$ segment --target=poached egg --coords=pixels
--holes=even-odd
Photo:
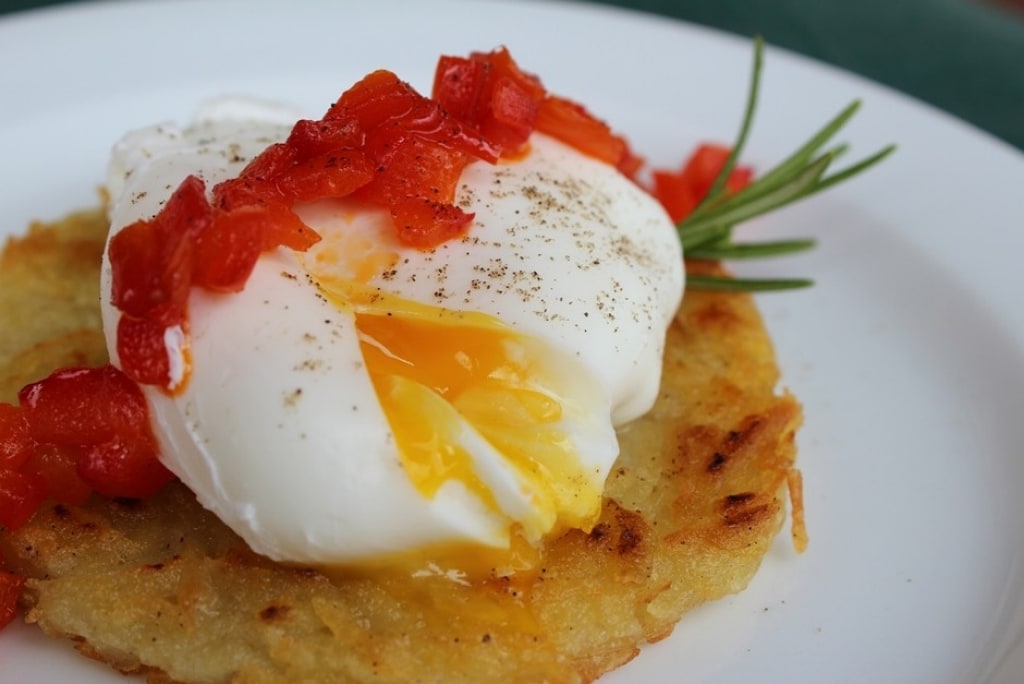
[[[567,527],[589,528],[600,514],[603,485],[619,451],[614,429],[649,411],[658,391],[665,332],[680,303],[684,281],[681,247],[673,225],[657,202],[616,170],[542,134],[533,133],[527,154],[512,161],[470,163],[461,176],[455,204],[476,216],[467,235],[426,251],[398,243],[387,210],[346,199],[298,205],[296,213],[324,239],[305,254],[282,248],[263,253],[243,291],[234,295],[191,290],[188,330],[172,329],[165,340],[173,375],[187,379],[175,393],[144,385],[162,462],[256,551],[280,561],[326,566],[373,562],[431,548],[509,548],[519,537],[531,543]],[[193,173],[211,185],[234,176],[267,145],[285,139],[297,112],[242,98],[209,103],[187,127],[164,124],[129,133],[114,147],[109,174],[111,237],[135,221],[152,217],[183,177]],[[117,364],[116,329],[121,313],[111,305],[111,266],[105,257],[101,284],[103,322],[111,359]]]

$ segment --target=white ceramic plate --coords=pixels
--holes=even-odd
[[[801,558],[781,539],[748,591],[688,615],[672,637],[649,648],[607,682],[971,682],[1024,680],[1024,666],[1008,654],[1022,633],[1024,498],[1020,496],[1024,437],[1024,315],[1020,258],[1024,253],[1024,157],[958,121],[870,83],[773,49],[768,52],[762,102],[747,159],[762,167],[788,151],[848,101],[859,96],[866,104],[845,135],[859,155],[897,141],[898,154],[865,177],[746,229],[761,235],[818,235],[822,244],[812,254],[743,267],[746,274],[813,275],[819,284],[807,292],[765,296],[760,300],[780,353],[786,382],[806,404],[806,426],[799,436],[812,546]],[[625,133],[654,163],[675,163],[698,139],[732,140],[744,97],[751,53],[750,43],[683,24],[585,5],[520,2],[343,3],[204,2],[183,0],[89,5],[17,16],[0,22],[0,214],[4,230],[17,233],[33,218],[51,219],[94,202],[110,144],[126,129],[162,119],[184,119],[205,96],[244,92],[288,100],[318,112],[338,93],[372,68],[387,67],[426,90],[436,56],[507,44],[525,67],[541,74],[551,89],[583,101]],[[15,625],[0,635],[0,682],[125,682],[27,628]]]

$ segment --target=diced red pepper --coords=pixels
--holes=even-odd
[[[374,177],[373,167],[371,162],[361,150],[341,150],[326,152],[298,163],[275,177],[277,188],[284,198],[292,202],[311,202],[319,199],[345,197],[371,181]]]
[[[121,369],[126,376],[135,382],[142,384],[168,387],[171,382],[170,362],[165,341],[166,329],[161,324],[145,319],[137,319],[122,315],[118,322],[116,343]]]
[[[511,77],[502,76],[494,80],[489,100],[490,120],[482,127],[486,134],[513,150],[517,149],[525,143],[535,127],[542,102],[537,100],[530,91],[525,89]]]
[[[6,571],[0,570],[0,629],[11,623],[17,614],[17,604],[20,597],[24,581],[22,577]]]
[[[428,249],[465,234],[473,219],[474,214],[467,214],[454,205],[444,204],[421,198],[409,198],[392,204],[391,214],[397,227],[399,240],[407,245],[424,249]]]
[[[93,489],[77,475],[76,469],[79,458],[79,447],[61,447],[51,444],[41,444],[36,447],[32,456],[24,465],[21,470],[25,474],[38,476],[44,483],[47,497],[68,505],[79,505],[86,502]]]
[[[715,179],[721,171],[726,162],[731,150],[725,146],[705,143],[697,147],[684,165],[683,172],[693,183],[696,191],[703,197],[710,189]],[[734,168],[726,182],[726,189],[730,191],[736,191],[746,186],[752,178],[752,169],[740,166]]]
[[[195,246],[193,284],[215,292],[238,292],[243,289],[264,248],[267,211],[263,206],[244,206],[227,212],[218,212],[215,219],[197,238]]]
[[[0,468],[0,525],[13,529],[23,524],[47,497],[69,504],[81,504],[94,490],[108,496],[142,497],[151,495],[173,477],[157,459],[155,441],[150,428],[147,404],[139,386],[118,369],[108,365],[103,367],[58,370],[46,378],[23,388],[19,394],[20,406],[0,405],[0,416],[5,416],[0,431],[0,443],[7,454],[9,444],[18,443],[18,455]],[[25,423],[7,419],[20,415]],[[27,439],[28,456],[21,454]]]
[[[625,139],[619,136],[622,141],[624,147],[624,151],[617,164],[617,168],[623,175],[639,184],[638,177],[639,173],[644,166],[645,160],[633,150]]]
[[[23,410],[18,406],[7,404],[0,404],[0,469],[17,470],[32,454],[33,441],[29,434],[28,423]]]
[[[262,181],[272,179],[292,166],[298,159],[298,152],[293,146],[287,143],[276,143],[269,146],[262,152],[250,161],[237,178]],[[266,192],[265,186],[262,191]]]
[[[465,156],[442,145],[428,140],[414,138],[403,143],[395,150],[389,163],[382,166],[373,181],[355,193],[355,198],[386,205],[411,197],[420,197],[442,203],[450,203],[454,200],[459,179],[467,161]]]
[[[108,253],[112,268],[112,302],[120,311],[137,318],[147,318],[167,326],[184,321],[191,282],[192,250],[195,236],[212,221],[212,208],[206,198],[204,182],[191,175],[178,188],[158,215],[150,220],[139,221],[124,228],[112,239]]]
[[[231,211],[239,208],[251,206],[262,206],[273,203],[284,202],[274,180],[243,176],[224,181],[214,186],[212,193],[214,206],[220,211]]]
[[[16,529],[25,523],[45,500],[47,495],[45,480],[38,475],[12,470],[0,470],[0,524],[9,530]]]
[[[113,366],[108,365],[98,368],[72,368],[59,370],[44,379],[26,386],[19,393],[19,400],[26,413],[31,436],[38,442],[62,445],[92,444],[108,440],[117,434],[129,433],[136,434],[148,431],[148,408],[139,387]]]
[[[432,97],[453,116],[463,121],[477,122],[483,114],[485,103],[485,88],[490,67],[484,60],[442,55],[439,60],[435,72],[432,90]]]
[[[523,70],[513,58],[509,50],[503,46],[489,52],[473,52],[469,58],[477,60],[483,60],[489,65],[490,75],[495,81],[502,78],[507,78],[515,82],[518,87],[530,94],[532,98],[539,101],[547,92],[545,88],[538,77]]]
[[[359,150],[364,143],[365,135],[357,120],[350,118],[338,118],[340,119],[300,120],[295,124],[284,145],[293,151],[296,162],[304,161],[333,151],[344,150]]]
[[[393,72],[383,69],[378,69],[368,74],[344,92],[335,103],[330,106],[322,119],[327,120],[354,120],[365,130],[370,130],[378,126],[392,115],[402,110],[402,101],[408,97],[408,89],[402,86],[399,78]]]
[[[678,223],[691,213],[699,203],[702,197],[698,195],[691,180],[685,175],[679,172],[657,170],[652,173],[653,188],[652,193],[658,200],[673,222]]]
[[[479,130],[483,138],[500,146],[505,156],[513,156],[519,153],[533,130],[539,107],[547,93],[537,78],[522,71],[505,48],[487,53],[474,53],[467,58],[445,56],[440,59],[435,74],[432,92],[433,99],[454,116]]]
[[[344,93],[325,115],[326,120],[355,120],[365,133],[364,150],[373,165],[387,164],[397,146],[412,136],[437,134],[443,126],[444,114],[438,105],[421,96],[410,86],[390,71],[378,70],[368,75]]]
[[[284,247],[300,252],[304,252],[321,240],[321,236],[314,230],[308,226],[288,207],[282,204],[269,204],[264,207],[265,221],[263,233],[264,238],[263,249],[267,250],[279,247]]]
[[[453,117],[436,101],[421,95],[391,72],[381,70],[370,74],[344,93],[324,117],[328,120],[354,118],[366,134],[362,148],[372,165],[386,164],[397,146],[411,138],[426,139],[491,162],[498,160],[499,149],[485,136],[481,137],[474,129],[471,122]]]
[[[262,213],[260,224],[256,229],[263,237],[263,249],[267,250],[283,246],[299,251],[304,251],[320,240],[319,234],[303,222],[291,209],[291,202],[285,198],[276,179],[270,180],[259,180],[251,178],[240,177],[222,182],[213,188],[214,200],[219,210],[230,212],[243,209],[247,210],[260,209]],[[205,276],[198,279],[201,286]],[[255,214],[249,214],[250,218],[255,218]]]
[[[652,193],[666,210],[672,220],[678,223],[691,213],[706,196],[725,163],[730,153],[730,148],[721,145],[701,144],[691,155],[679,170],[657,170],[652,173],[653,186]],[[737,166],[730,174],[725,187],[728,192],[736,192],[749,184],[753,176],[752,168]]]
[[[168,200],[158,215],[160,219],[156,224],[163,233],[160,237],[167,241],[190,238],[202,231],[213,218],[212,208],[207,198],[205,182],[192,174],[185,178]]]
[[[537,130],[555,137],[588,155],[614,166],[618,165],[628,151],[628,147],[622,138],[613,134],[610,128],[603,122],[592,115],[582,106],[569,100],[554,96],[548,96],[541,105],[536,124]]]
[[[111,241],[108,252],[112,268],[111,303],[126,314],[138,317],[151,316],[172,325],[184,319],[189,282],[188,274],[185,270],[188,266],[189,258],[183,253],[190,245],[184,242],[177,246],[180,250],[172,260],[176,266],[169,266],[164,258],[162,247],[157,238],[158,233],[152,221],[140,221],[123,228]]]
[[[143,498],[153,495],[174,477],[158,460],[155,448],[151,441],[140,436],[125,435],[106,442],[86,447],[77,462],[77,474],[103,496],[114,497]]]

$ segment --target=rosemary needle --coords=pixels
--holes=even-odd
[[[802,239],[767,242],[737,243],[732,242],[732,229],[738,224],[805,198],[852,177],[873,166],[889,155],[896,147],[891,145],[839,171],[829,174],[831,164],[847,150],[844,144],[821,150],[858,110],[860,101],[853,101],[788,157],[738,192],[726,193],[726,182],[737,163],[751,131],[760,85],[764,46],[763,40],[759,35],[754,42],[754,63],[747,101],[739,133],[723,166],[702,202],[676,226],[687,258],[709,260],[755,258],[795,253],[813,247],[814,240]],[[805,279],[750,279],[725,276],[689,276],[688,287],[726,291],[767,291],[792,289],[811,285],[812,281]]]
[[[770,241],[751,243],[710,244],[691,249],[687,254],[688,258],[707,260],[743,259],[784,255],[808,250],[814,247],[816,243],[811,239],[795,239],[791,240]]]
[[[813,281],[801,278],[787,279],[762,279],[740,278],[724,276],[690,275],[687,279],[687,286],[699,289],[729,292],[765,292],[797,289],[811,286]]]

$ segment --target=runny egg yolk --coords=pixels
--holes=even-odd
[[[350,281],[323,280],[319,286],[337,308],[353,312],[364,362],[395,438],[398,454],[407,477],[421,495],[431,499],[446,482],[457,481],[495,515],[505,515],[499,490],[510,485],[527,495],[529,515],[517,515],[516,533],[533,543],[550,532],[570,527],[588,529],[595,523],[602,503],[599,479],[586,473],[564,423],[563,391],[549,370],[545,343],[514,331],[492,315],[465,312],[419,303],[370,289]],[[507,475],[483,472],[471,451],[496,450],[507,465],[514,481],[509,485]]]

